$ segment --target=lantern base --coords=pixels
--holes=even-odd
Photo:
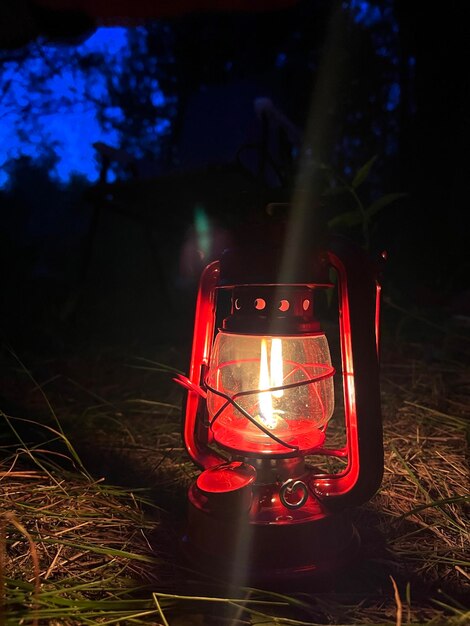
[[[255,584],[275,588],[279,582],[284,586],[291,580],[297,584],[301,578],[311,580],[346,567],[358,555],[360,544],[358,532],[344,513],[328,513],[316,500],[307,503],[305,507],[292,510],[282,506],[281,512],[275,485],[255,486],[252,502],[249,509],[239,506],[236,500],[225,502],[223,507],[218,508],[193,485],[189,493],[189,511],[187,532],[182,541],[183,551],[194,567],[229,584]]]

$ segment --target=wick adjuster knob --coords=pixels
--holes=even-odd
[[[280,501],[286,508],[295,509],[302,507],[306,502],[308,498],[308,489],[306,484],[300,480],[289,479],[282,484],[279,493]]]

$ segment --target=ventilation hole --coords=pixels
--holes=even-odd
[[[254,303],[256,309],[258,310],[262,310],[266,307],[266,303],[264,299],[260,298],[257,298]]]
[[[289,310],[290,306],[290,304],[288,300],[281,300],[279,303],[279,307],[278,307],[281,312],[285,312]]]
[[[239,299],[237,298],[234,303],[235,307],[236,310],[240,310],[241,309],[241,305]]]
[[[306,298],[303,302],[303,310],[306,311],[308,310],[306,309],[308,309],[310,305],[310,301],[307,299]]]

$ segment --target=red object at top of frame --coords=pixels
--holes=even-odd
[[[298,0],[111,0],[35,0],[35,5],[59,11],[80,11],[99,21],[119,23],[119,18],[143,19],[150,18],[165,18],[193,12],[222,12],[239,11],[246,12],[271,11],[290,7],[297,4]]]

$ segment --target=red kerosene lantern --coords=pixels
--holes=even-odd
[[[184,546],[193,564],[210,572],[264,582],[331,570],[352,559],[359,547],[358,534],[343,511],[368,500],[379,487],[384,469],[377,352],[379,293],[376,268],[362,250],[344,240],[335,239],[323,250],[312,251],[288,280],[278,284],[282,249],[257,247],[226,251],[219,260],[208,265],[202,273],[197,301],[192,355],[189,378],[180,377],[179,382],[188,388],[183,438],[190,457],[203,470],[189,490],[189,514]],[[328,278],[331,267],[337,273],[341,373],[332,368],[328,341],[315,315],[315,296],[319,290],[333,288]],[[327,426],[334,409],[334,376],[342,378],[346,443],[339,450],[324,447]],[[345,469],[333,475],[321,472],[305,461],[312,455],[336,456],[346,460]],[[230,298],[230,314],[221,320],[220,310]]]

